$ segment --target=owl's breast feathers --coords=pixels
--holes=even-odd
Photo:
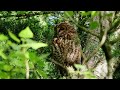
[[[80,47],[80,40],[79,40],[77,32],[74,28],[74,27],[69,24],[64,22],[65,23],[61,23],[56,26],[55,29],[56,34],[57,34],[53,41],[54,50],[53,54],[56,55],[54,59],[65,65],[72,65],[76,63],[80,63],[81,58]],[[59,59],[61,60],[58,60]]]

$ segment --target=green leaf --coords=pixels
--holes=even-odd
[[[38,74],[44,78],[47,78],[47,74],[43,71],[41,70],[37,70]]]
[[[38,58],[38,55],[37,57],[36,52],[29,52],[30,60],[31,61],[34,63],[37,62]]]
[[[0,71],[2,69],[5,64],[5,62],[1,61],[0,62]]]
[[[8,58],[12,61],[11,62],[14,60],[25,60],[25,56],[24,53],[19,50],[20,51],[11,51]]]
[[[25,11],[17,11],[17,14],[25,14],[27,12]]]
[[[0,55],[3,59],[7,59],[7,56],[4,54],[2,49],[0,49]]]
[[[20,50],[22,48],[20,46],[14,43],[10,42],[6,43],[11,46],[14,50]]]
[[[84,65],[74,64],[74,66],[78,69],[85,69],[85,66]]]
[[[21,75],[21,72],[24,76],[26,73],[26,72],[25,68],[15,67],[12,71],[16,73],[16,74],[20,73]]]
[[[92,11],[91,14],[92,18],[93,17],[97,15],[97,11]]]
[[[84,11],[80,11],[80,12],[82,16],[86,16],[88,14]]]
[[[3,34],[0,34],[0,41],[3,41],[8,40],[8,37]]]
[[[9,65],[4,65],[3,68],[3,70],[8,71],[10,71],[13,67]]]
[[[24,60],[19,60],[14,58],[10,63],[10,65],[16,66],[19,67],[24,67],[25,69],[25,64]]]
[[[29,58],[29,52],[25,52],[25,56],[28,60]]]
[[[96,21],[94,21],[90,23],[90,28],[91,30],[96,29],[99,27],[99,23]]]
[[[35,48],[35,50],[39,48],[49,46],[47,44],[43,43],[33,43],[30,45],[34,50]]]
[[[33,34],[29,27],[27,27],[19,33],[19,37],[26,38],[33,38]]]
[[[10,79],[10,77],[7,72],[0,71],[0,79]]]
[[[39,43],[35,42],[37,43],[24,44],[20,45],[22,47],[26,47],[30,48],[31,47],[36,50],[37,49],[39,48],[49,46],[47,44],[43,43]]]
[[[19,43],[20,43],[20,40],[14,35],[16,34],[11,33],[13,32],[8,31],[10,37],[15,41]]]
[[[25,38],[21,38],[21,41],[27,44],[36,43],[38,42],[31,39]]]
[[[28,43],[34,43],[37,42],[31,39],[27,39],[21,38],[22,41]]]
[[[83,73],[86,78],[91,79],[96,79],[95,75],[91,72],[89,71],[87,71]]]
[[[74,14],[73,11],[65,11],[64,13],[64,17],[68,17],[67,18],[70,16],[71,18]]]
[[[44,61],[46,57],[47,59],[47,55],[41,55],[39,56],[35,53],[37,52],[29,52],[30,60],[33,64],[38,64],[40,67],[44,67],[45,66]]]

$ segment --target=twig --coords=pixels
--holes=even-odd
[[[103,30],[102,23],[102,16],[100,11],[99,13],[99,18],[100,30],[100,36],[104,35],[103,34]],[[102,38],[101,36],[100,39]]]
[[[91,33],[90,34],[97,37],[98,38],[100,38],[99,35],[96,34],[90,30],[88,30],[84,27],[77,25],[81,30],[87,33]]]
[[[81,55],[83,59],[82,65],[83,64],[84,65],[87,58],[86,57],[82,50],[83,49],[80,49]]]
[[[68,71],[66,68],[66,67],[63,66],[63,65],[52,59],[51,61],[57,65],[58,65]]]
[[[29,79],[29,60],[27,59],[25,60],[26,70],[26,79]]]

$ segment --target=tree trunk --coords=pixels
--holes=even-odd
[[[119,64],[119,60],[117,58],[113,58],[109,60],[108,63],[108,72],[106,78],[109,79],[113,79],[113,75],[115,71]]]
[[[108,72],[106,78],[107,79],[113,79],[113,69],[112,71],[113,67],[112,69],[112,63],[110,59],[107,64]]]

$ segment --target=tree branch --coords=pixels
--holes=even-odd
[[[108,30],[108,34],[110,34],[116,31],[116,29],[120,24],[120,18],[118,19],[113,23],[112,27]]]
[[[81,55],[81,56],[83,59],[82,65],[83,64],[85,64],[86,59],[87,59],[85,55],[82,50],[83,49],[80,49]]]
[[[20,18],[27,18],[33,16],[40,15],[44,14],[55,13],[55,11],[36,11],[34,12],[27,13],[21,14],[12,15],[10,14],[11,15],[6,15],[0,16],[0,18],[15,17]],[[16,11],[16,13],[17,13],[17,12]]]
[[[120,33],[119,36],[113,40],[111,41],[110,42],[111,45],[115,44],[116,42],[120,41]]]
[[[96,49],[91,53],[93,54],[90,54],[90,55],[86,60],[85,62],[87,63],[91,57],[93,57],[95,55],[105,42],[107,37],[107,31],[109,30],[105,30],[104,33],[104,34],[100,43]]]
[[[90,34],[97,37],[98,38],[100,38],[99,35],[98,35],[91,31],[86,29],[86,28],[81,26],[77,24],[67,12],[65,12],[66,14],[73,23],[83,31],[87,33],[91,33]]]

